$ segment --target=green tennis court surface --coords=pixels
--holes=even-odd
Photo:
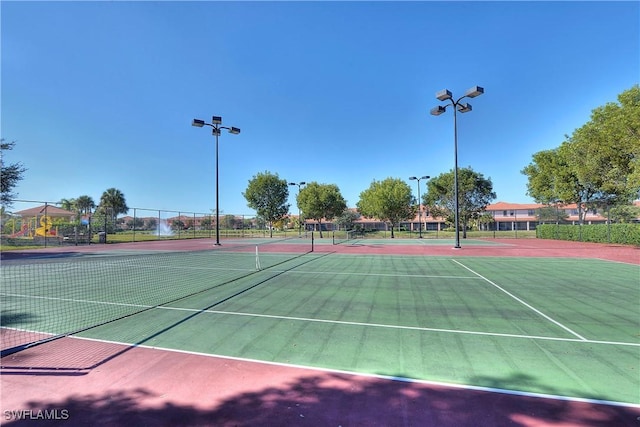
[[[204,253],[175,255],[169,254],[119,257],[94,257],[88,262],[71,263],[54,259],[37,265],[39,275],[48,266],[47,288],[37,287],[28,280],[32,264],[2,273],[21,276],[20,289],[9,289],[3,279],[2,299],[11,303],[12,313],[3,306],[3,327],[54,334],[86,328],[86,319],[105,309],[124,316],[133,308],[139,313],[78,332],[77,336],[95,339],[279,363],[542,394],[636,404],[640,403],[640,266],[592,259],[352,255],[321,253],[280,254],[244,252],[223,260]],[[57,317],[66,312],[64,326],[48,320]],[[126,292],[111,292],[108,287],[117,285]],[[176,286],[175,295],[159,295]],[[86,284],[87,269],[91,269],[92,282]],[[95,280],[94,268],[105,281]]]

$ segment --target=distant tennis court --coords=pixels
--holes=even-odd
[[[430,383],[523,396],[533,396],[627,408],[640,408],[640,262],[621,262],[601,256],[606,249],[571,247],[567,250],[538,242],[465,241],[463,250],[453,250],[448,241],[354,240],[335,244],[296,237],[285,241],[227,241],[221,248],[203,247],[187,250],[129,247],[124,251],[61,254],[52,252],[3,261],[2,274],[2,364],[4,370],[39,369],[50,363],[20,357],[33,349],[52,346],[58,339],[29,349],[32,343],[68,335],[84,339],[275,364]],[[84,362],[76,357],[58,363],[57,369],[91,369],[96,362],[89,354]],[[633,247],[624,249],[634,257]]]

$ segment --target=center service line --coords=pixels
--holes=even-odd
[[[535,312],[541,316],[545,318],[578,338],[583,341],[588,341],[588,340],[574,331],[555,320],[516,296],[506,290],[490,280],[468,267],[453,258],[452,261],[484,280],[501,291],[522,304]]]

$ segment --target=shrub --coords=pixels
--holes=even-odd
[[[604,243],[632,244],[640,247],[640,224],[601,224],[585,225],[541,224],[536,227],[536,237],[540,238],[562,240]]]

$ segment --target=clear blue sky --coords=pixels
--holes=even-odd
[[[52,201],[89,194],[97,203],[103,191],[113,186],[123,192],[130,207],[209,213],[215,206],[215,140],[208,128],[192,128],[191,119],[223,116],[223,125],[241,127],[241,135],[221,134],[219,150],[220,207],[223,214],[252,214],[242,194],[252,176],[268,170],[287,180],[336,184],[352,208],[374,179],[403,178],[418,192],[410,176],[435,176],[453,169],[453,115],[430,116],[429,109],[439,104],[434,93],[447,87],[457,97],[476,84],[485,88],[485,95],[471,100],[473,112],[458,116],[459,167],[468,166],[492,179],[499,201],[527,203],[526,178],[520,171],[537,151],[557,147],[566,136],[589,120],[591,111],[640,81],[640,2],[23,2],[1,1],[2,77],[2,137],[17,144],[4,161],[21,161],[28,170],[16,190],[21,199]],[[290,187],[291,212],[296,213],[295,187]]]

